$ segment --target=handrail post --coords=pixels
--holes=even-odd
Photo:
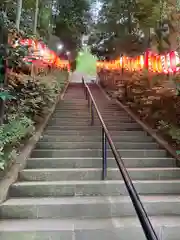
[[[87,101],[88,99],[88,92],[86,86],[85,87],[85,95]]]
[[[91,102],[90,96],[89,96],[87,91],[87,95],[88,105],[88,110],[89,108],[91,112],[90,106]],[[87,89],[86,88],[86,90],[87,90]]]
[[[86,100],[88,100],[88,92],[85,84],[84,77],[82,77],[82,83],[84,90]]]
[[[91,122],[91,126],[95,125],[94,124],[94,116],[93,103],[91,99],[90,102],[90,108]]]
[[[106,135],[103,127],[102,129],[102,180],[105,180],[107,175],[107,140]]]

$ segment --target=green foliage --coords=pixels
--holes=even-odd
[[[170,49],[169,37],[169,33],[163,29],[163,24],[167,22],[170,27],[168,19],[170,10],[168,7],[167,0],[137,0],[139,1],[131,0],[102,0],[102,8],[99,14],[98,22],[94,24],[94,28],[91,32],[89,44],[92,45],[92,52],[100,56],[111,57],[116,58],[122,53],[128,55],[138,55],[145,51],[145,49],[149,48],[151,43],[151,36],[150,29],[155,31],[153,39],[155,39],[157,43],[157,47],[160,52],[167,50],[164,45],[168,45],[166,48]]]
[[[177,73],[172,77],[172,81],[174,82],[176,88],[176,92],[177,96],[180,96],[180,76],[179,72]]]
[[[128,0],[129,1],[122,0],[118,1],[114,0],[110,1],[111,0],[102,0],[103,4],[102,8],[99,13],[98,23],[95,23],[94,30],[91,34],[90,39],[90,44],[93,44],[93,52],[99,52],[99,55],[103,55],[108,57],[114,55],[112,56],[116,58],[119,54],[123,52],[125,53],[129,51],[133,46],[134,48],[134,43],[138,43],[140,41],[140,37],[138,31],[136,31],[137,23],[136,19],[134,17],[135,12],[136,8],[136,2]]]
[[[14,147],[24,138],[31,133],[32,134],[34,129],[32,120],[28,118],[25,116],[11,116],[10,122],[1,126],[0,127],[0,169],[3,170],[8,166],[9,161],[13,160],[12,158],[16,156],[16,151]]]
[[[136,10],[134,15],[137,20],[138,18],[138,20],[140,24],[143,28],[150,28],[150,27],[154,28],[159,20],[160,20],[161,8],[161,1],[157,0],[139,0],[136,5]]]
[[[9,83],[9,87],[10,93],[14,98],[14,99],[8,102],[7,107],[7,113],[9,114],[18,111],[24,114],[32,119],[34,119],[38,116],[42,116],[44,113],[45,109],[47,109],[50,105],[54,101],[56,94],[60,88],[60,87],[56,81],[52,81],[50,82],[46,81],[42,81],[42,79],[40,79],[36,78],[35,80],[30,78],[31,77],[26,77],[28,78],[22,80],[12,81]],[[10,106],[12,108],[8,108]]]
[[[9,90],[9,94],[14,97],[6,101],[5,108],[5,124],[0,127],[0,170],[4,170],[13,159],[15,159],[17,152],[17,150],[23,140],[30,137],[33,133],[35,129],[35,125],[42,120],[37,118],[38,116],[43,117],[46,115],[51,106],[60,90],[65,86],[65,81],[67,78],[67,72],[63,72],[60,74],[59,72],[53,74],[53,76],[45,78],[37,78],[34,80],[29,77],[25,78],[24,75],[21,79],[18,75],[8,80],[9,84],[8,88]]]
[[[33,38],[33,29],[34,19],[35,5],[35,1],[33,0],[23,0],[23,4],[21,14],[20,29],[20,33],[25,37],[29,37]],[[17,1],[10,0],[6,1],[7,0],[2,0],[2,3],[0,3],[0,22],[3,26],[8,28],[8,30],[16,30],[15,21],[16,19]],[[47,38],[49,33],[47,28],[49,28],[49,23],[46,21],[47,17],[49,22],[51,18],[52,7],[51,9],[50,4],[44,4],[46,3],[40,0],[40,4],[39,8],[40,10],[38,26],[39,31],[37,34],[36,38],[40,38],[39,33],[41,34],[43,31],[47,33],[42,35],[41,39]],[[47,12],[49,12],[48,16]]]
[[[86,34],[87,30],[88,23],[90,20],[90,16],[88,10],[89,12],[90,4],[85,0],[68,0],[64,1],[58,0],[57,3],[57,14],[55,22],[55,26],[56,26],[55,30],[56,34],[64,43],[67,48],[67,49],[72,50],[76,49],[80,47],[81,47],[81,38],[83,34]]]
[[[5,102],[5,117],[4,125],[0,126],[0,170],[4,170],[15,158],[19,147],[23,140],[31,136],[30,133],[33,133],[35,127],[42,119],[46,115],[60,90],[63,89],[65,81],[68,73],[58,73],[58,75],[48,77],[32,79],[30,76],[20,75],[13,73],[8,74],[8,85],[5,90],[1,92],[0,96]],[[35,1],[33,0],[23,0],[23,5],[20,28],[22,30],[17,34],[14,22],[15,24],[17,2],[10,0],[6,4],[6,0],[0,3],[0,25],[5,27],[5,29],[12,33],[16,33],[17,37],[26,37],[39,39],[36,36],[32,35],[32,30],[34,13]],[[28,47],[19,46],[15,48],[8,47],[8,61],[10,68],[14,68],[17,70],[22,67],[23,60],[24,56],[27,56]],[[43,29],[47,31],[47,27],[51,21],[51,16],[52,14],[50,6],[53,1],[40,1],[41,6],[39,20],[39,28]],[[49,34],[45,34],[46,38]]]
[[[15,68],[19,66],[20,67],[23,62],[23,58],[28,55],[28,48],[27,46],[23,46],[19,45],[20,46],[15,47],[17,48],[9,47],[8,61],[8,65],[12,68]]]
[[[160,122],[160,127],[158,127],[162,130],[165,130],[170,137],[171,135],[171,137],[175,142],[179,144],[180,142],[180,128],[169,123],[168,122],[160,121],[159,124]]]
[[[0,92],[0,99],[2,99],[4,101],[12,99],[14,99],[14,97],[10,94],[8,93],[10,92],[3,89],[4,90]]]

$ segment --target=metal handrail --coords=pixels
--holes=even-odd
[[[84,78],[82,78],[82,82],[84,87],[86,99],[88,100],[88,106],[90,107],[91,121],[91,125],[95,124],[94,123],[94,113],[93,106],[101,123],[102,127],[102,180],[106,180],[105,179],[107,175],[107,140],[109,144],[115,159],[118,167],[123,179],[128,192],[133,204],[142,227],[145,235],[148,240],[158,240],[158,238],[153,227],[147,214],[142,203],[136,190],[134,186],[127,170],[122,159],[115,146],[113,142],[109,132],[106,126],[99,110],[92,94],[90,90],[88,85],[85,83]]]

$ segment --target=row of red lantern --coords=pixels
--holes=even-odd
[[[148,69],[148,71],[156,73],[172,73],[176,72],[180,70],[180,67],[176,66],[180,63],[180,60],[177,52],[173,51],[169,53],[164,55],[160,55],[152,53],[151,51],[146,51],[145,55],[141,55],[136,57],[130,57],[124,56],[122,57],[118,60],[106,62],[104,61],[97,61],[97,68],[102,69],[107,69],[118,70],[123,68],[124,69],[128,71],[138,71],[143,69],[144,68]]]
[[[42,42],[36,41],[38,40],[28,39],[21,39],[19,42],[21,45],[28,46],[32,48],[33,56],[34,56],[39,60],[40,60],[49,65],[54,66],[58,68],[64,69],[68,69],[69,72],[70,70],[70,66],[69,61],[66,60],[66,61],[60,59],[59,56],[57,56],[55,52],[51,50]]]

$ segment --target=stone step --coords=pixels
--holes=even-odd
[[[72,106],[87,106],[87,100],[83,99],[76,99],[73,101],[69,101],[65,100],[61,101],[57,104],[57,108],[60,107],[69,106],[67,107]]]
[[[74,122],[73,126],[72,123],[68,123],[63,126],[64,125],[55,125],[51,123],[48,124],[47,127],[50,130],[83,130],[94,130],[101,129],[101,127],[102,127],[100,123],[95,125],[96,126],[90,126],[90,122],[89,120],[89,124],[84,124]],[[134,130],[141,129],[141,126],[136,123],[120,123],[118,126],[109,124],[106,124],[108,129],[111,130],[115,131],[118,130]]]
[[[121,176],[112,153],[108,150],[108,171],[108,180],[101,181],[102,154],[101,145],[102,130],[95,109],[95,126],[90,126],[90,115],[82,84],[74,85],[70,84],[65,99],[58,104],[55,112],[49,122],[49,126],[45,129],[43,138],[38,143],[30,158],[28,159],[26,168],[19,175],[19,181],[13,184],[10,188],[7,201],[0,205],[0,217],[8,220],[1,220],[0,229],[0,240],[6,240],[86,240],[120,240],[131,239],[137,236],[138,240],[145,240],[145,237]],[[157,149],[157,144],[131,119],[120,107],[103,97],[98,87],[92,87],[93,94],[97,100],[98,106],[118,149],[123,148],[119,151],[122,156],[137,191],[140,195],[145,208],[150,216],[159,240],[179,240],[180,214],[180,168],[176,168],[176,160],[166,157],[166,150]],[[139,147],[142,149],[134,149]]]
[[[36,148],[39,149],[99,149],[102,147],[102,143],[100,142],[87,142],[83,141],[79,142],[70,142],[72,141],[66,142],[52,142],[48,141],[50,142],[39,142],[36,144]],[[117,148],[130,149],[154,149],[159,148],[158,144],[153,142],[116,142],[115,145]],[[107,142],[107,148],[110,148],[109,144]]]
[[[100,149],[54,149],[36,149],[32,151],[32,157],[42,157],[49,158],[70,157],[70,158],[75,157],[90,157],[88,156],[95,157],[101,157],[102,155],[102,150]],[[120,155],[124,158],[132,158],[132,155],[134,158],[155,157],[166,157],[166,151],[161,149],[155,149],[157,150],[149,149],[127,149],[119,149],[118,151]],[[108,150],[107,152],[107,156],[112,157],[113,155],[111,150]]]
[[[89,112],[88,104],[87,106],[79,107],[74,107],[76,106],[69,108],[66,107],[56,108],[55,112],[58,113],[71,113],[72,112],[73,113],[80,112],[84,113],[82,112],[87,113]],[[109,113],[109,111],[107,112],[106,110],[105,112]]]
[[[50,119],[49,123],[48,124],[49,126],[54,125],[54,127],[58,127],[60,125],[64,125],[65,127],[72,126],[79,126],[83,125],[87,126],[89,125],[91,120],[90,117],[86,119],[82,119],[79,121],[80,120],[62,119],[58,118],[54,119]],[[117,127],[117,129],[121,126],[127,128],[131,127],[135,127],[139,128],[139,124],[138,124],[134,122],[126,121],[122,120],[122,122],[119,118],[119,120],[115,120],[107,121],[104,118],[105,123],[107,127],[110,126]],[[99,119],[95,119],[94,122],[94,126],[91,127],[101,126],[101,123]]]
[[[60,105],[58,105],[56,106],[56,110],[72,110],[76,109],[83,110],[88,108],[88,101],[86,100],[87,101],[82,101],[82,103],[78,102],[73,102],[75,103],[68,104],[65,102]],[[103,104],[102,106],[102,104],[98,104],[99,109],[105,111],[119,111],[123,113],[124,111],[125,113],[125,111],[121,109],[118,105],[116,106],[107,105],[107,106]]]
[[[97,137],[102,136],[102,129],[99,127],[95,129],[92,129],[92,127],[89,127],[89,129],[83,129],[75,130],[77,129],[67,130],[49,130],[49,128],[46,128],[44,132],[44,135],[59,136],[92,136],[94,137],[99,136]],[[139,130],[128,131],[116,130],[113,130],[109,131],[112,137],[123,136],[123,137],[126,136],[130,137],[133,136],[147,136],[147,133],[143,131]]]
[[[71,169],[65,168],[66,169],[50,168],[46,169],[44,168],[41,168],[37,169],[26,169],[21,172],[20,173],[20,181],[65,181],[88,180],[101,180],[102,174],[102,169],[100,168],[75,168]],[[180,179],[180,168],[127,168],[127,170],[132,180],[157,180]],[[107,180],[122,180],[122,176],[118,168],[109,168],[107,171]]]
[[[137,217],[126,217],[124,218],[117,218],[95,219],[29,219],[25,219],[5,220],[1,221],[0,228],[0,232],[1,240],[10,240],[14,239],[23,240],[93,240],[111,240],[122,240],[133,239],[135,235],[138,240],[148,240],[145,236],[139,221]],[[150,219],[155,230],[159,240],[179,240],[180,216],[162,216],[158,217],[152,216]]]
[[[86,109],[84,106],[84,109],[80,109],[76,108],[72,109],[57,109],[55,110],[55,114],[61,115],[68,114],[72,113],[72,115],[75,115],[79,113],[84,114],[89,114],[89,109],[87,105]],[[127,113],[126,113],[123,111],[113,111],[109,109],[110,110],[102,110],[100,111],[102,115],[111,116],[111,115],[115,117],[120,116],[128,116]],[[95,109],[94,112],[95,113],[96,113]]]
[[[111,196],[128,195],[126,188],[124,184],[124,181],[120,180],[98,181],[84,181],[79,181],[44,181],[18,182],[13,184],[10,188],[9,196],[12,197],[50,197],[50,196],[54,197],[58,197],[62,196],[66,197],[79,196]],[[167,195],[165,194],[173,195],[180,194],[180,180],[137,180],[133,182],[135,187],[138,194],[145,195],[157,195],[162,194]]]
[[[102,158],[94,158],[88,157],[90,158],[29,158],[27,162],[27,166],[26,167],[30,169],[47,168],[97,168],[101,168],[102,166]],[[131,168],[169,168],[176,167],[176,161],[172,158],[123,158],[124,163],[126,167]],[[109,158],[108,157],[107,162],[108,167],[114,168],[118,167],[114,158]]]
[[[1,217],[5,219],[24,219],[49,218],[53,219],[64,218],[76,218],[80,219],[97,218],[124,217],[136,216],[136,213],[129,196],[121,196],[117,197],[82,197],[60,198],[24,198],[10,199],[3,203],[0,207]],[[139,196],[149,216],[170,216],[175,215],[180,217],[180,197],[178,196],[165,195],[157,196]]]
[[[98,135],[100,136],[94,136],[88,135],[84,136],[78,135],[73,135],[69,136],[63,135],[57,136],[49,135],[45,135],[41,137],[40,142],[69,142],[70,139],[72,143],[73,142],[78,142],[82,141],[87,142],[101,142],[102,138],[100,134]],[[112,138],[114,142],[120,141],[123,142],[151,142],[153,141],[152,137],[148,136],[113,136]]]
[[[75,99],[75,98],[70,101],[72,102],[67,102],[67,100],[61,102],[61,103],[59,102],[56,107],[56,109],[59,109],[67,107],[68,108],[74,108],[78,107],[82,108],[84,107],[88,107],[88,100],[84,99]],[[96,100],[97,104],[98,102],[98,107],[102,109],[109,110],[111,109],[120,111],[121,112],[125,112],[120,106],[116,104],[116,105],[109,104],[109,101],[100,102]]]
[[[61,101],[56,105],[60,107],[63,106],[82,105],[87,104],[88,100],[82,98],[80,99],[64,100]],[[120,108],[117,104],[113,104],[109,102],[109,101],[105,103],[106,102],[102,101],[100,102],[99,100],[99,105],[103,107],[113,107]]]
[[[55,111],[53,115],[51,116],[56,117],[68,117],[66,118],[71,117],[85,117],[89,116],[89,111],[87,108],[87,111],[76,111],[78,110],[72,111]],[[125,117],[128,118],[128,115],[125,113],[114,112],[110,112],[108,113],[102,113],[103,117],[108,117],[108,118],[112,117],[117,118],[121,118]],[[96,111],[94,115],[97,116]]]
[[[68,117],[70,118],[65,117],[67,118],[57,117],[52,117],[49,122],[50,123],[56,122],[55,123],[55,124],[59,124],[61,123],[65,125],[67,122],[67,121],[73,125],[74,121],[80,123],[85,124],[89,124],[90,119],[90,115],[86,117],[78,117],[80,118],[76,117],[74,118]],[[132,119],[124,117],[124,118],[113,119],[111,118],[112,119],[103,118],[104,122],[110,124],[116,124],[118,125],[122,123],[135,123]],[[95,123],[99,123],[100,121],[98,117],[97,116],[94,120]]]
[[[79,111],[87,111],[88,109],[88,103],[84,105],[81,106],[79,105],[74,104],[76,105],[67,106],[63,105],[60,107],[56,107],[56,111],[58,112],[59,111],[76,111],[74,110]],[[102,107],[101,110],[102,112],[106,112],[108,113],[112,111],[119,111],[120,113],[124,113],[124,111],[123,111],[118,108],[116,108],[112,107],[114,108],[109,107],[111,108],[106,107]]]
[[[60,126],[66,126],[64,127],[73,126],[85,126],[85,127],[90,125],[91,119],[89,118],[90,119],[80,121],[76,120],[78,121],[73,120],[73,121],[66,119],[67,120],[57,119],[52,119],[49,121],[47,126],[51,126],[56,128]],[[123,120],[122,122],[121,120],[115,121],[106,121],[104,118],[104,121],[107,127],[109,126],[116,127],[118,128],[116,129],[123,128],[129,128],[131,129],[136,128],[140,128],[138,124],[137,123]],[[102,125],[98,119],[96,120],[94,120],[94,126],[102,126]]]
[[[65,105],[70,106],[68,105],[80,104],[78,105],[84,104],[82,103],[89,101],[84,98],[85,96],[84,94],[83,98],[79,99],[80,98],[70,99],[63,99],[63,100],[58,102],[58,106]],[[115,107],[119,107],[115,102],[113,103],[109,101],[104,102],[102,98],[102,101],[99,101],[99,104],[102,106],[107,107],[105,106],[111,107],[109,106]],[[72,95],[75,96],[77,95]]]
[[[53,114],[51,119],[61,119],[76,120],[80,120],[89,119],[90,115],[90,112],[85,113],[87,114],[80,113],[74,114],[69,114],[71,113],[63,115],[59,115],[55,113]],[[105,119],[111,121],[116,121],[125,119],[126,120],[132,120],[132,118],[127,115],[123,115],[115,116],[112,118],[112,115],[103,115],[103,119]],[[96,113],[94,116],[95,119],[99,119]]]

